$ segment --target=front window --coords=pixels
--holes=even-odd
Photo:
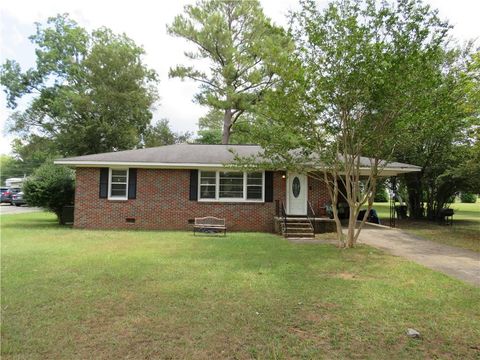
[[[199,171],[199,188],[200,200],[235,201],[255,201],[259,202],[263,201],[264,187],[264,172],[249,172],[227,171]]]
[[[246,195],[247,199],[253,199],[262,200],[263,196],[263,173],[261,172],[256,172],[254,173],[248,173],[247,176],[247,190]]]
[[[219,198],[243,199],[243,194],[244,172],[219,172]]]
[[[109,199],[127,199],[128,179],[128,169],[110,169],[110,180],[109,182],[110,186],[109,191]]]
[[[214,171],[203,171],[201,172],[200,183],[200,198],[207,199],[215,199],[216,197],[216,172]]]

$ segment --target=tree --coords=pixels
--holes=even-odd
[[[281,76],[284,81],[269,93],[261,110],[263,121],[254,129],[266,151],[265,157],[287,168],[302,171],[325,182],[331,199],[340,245],[354,247],[369,211],[365,213],[360,225],[356,226],[358,215],[364,205],[371,209],[378,180],[383,168],[391,159],[403,128],[418,104],[418,94],[422,98],[433,73],[425,69],[437,68],[449,26],[438,19],[436,12],[414,0],[401,0],[394,6],[374,1],[333,1],[321,12],[313,0],[301,1],[302,9],[294,14],[292,31],[298,46],[290,66],[285,68],[286,73]],[[348,228],[345,240],[337,210],[338,201],[347,201],[349,209]]]
[[[20,139],[14,139],[12,143],[12,150],[13,156],[7,155],[1,155],[0,170],[0,183],[4,185],[7,178],[22,178],[30,175],[41,165],[46,161],[55,157],[55,153],[49,140],[31,134],[25,142]]]
[[[215,109],[211,109],[206,115],[200,118],[198,122],[198,126],[199,130],[197,132],[199,136],[195,141],[202,144],[222,144],[222,137],[223,119],[224,115],[222,111]],[[229,142],[232,143],[232,137],[230,137]]]
[[[105,28],[100,28],[89,33],[65,14],[48,19],[46,26],[37,23],[37,32],[29,38],[36,47],[36,66],[23,72],[16,60],[6,60],[0,71],[0,82],[5,88],[9,108],[15,109],[19,98],[34,96],[25,110],[15,112],[10,118],[10,131],[19,134],[25,143],[32,134],[53,143],[57,153],[64,155],[78,155],[127,149],[140,145],[141,135],[147,127],[152,116],[150,109],[158,97],[155,88],[157,77],[154,71],[146,67],[142,61],[144,50],[123,34],[118,35]]]
[[[12,143],[12,150],[13,156],[7,155],[1,155],[0,168],[0,183],[4,185],[7,178],[22,178],[30,175],[40,166],[48,160],[51,160],[56,157],[55,149],[52,145],[50,140],[38,136],[34,134],[29,134],[26,140],[14,139]]]
[[[378,181],[375,194],[374,197],[374,202],[388,202],[389,200],[389,196],[386,187],[385,181]]]
[[[468,56],[468,48],[462,52],[455,51],[443,54],[444,61],[435,69],[436,76],[432,76],[432,81],[428,84],[420,103],[423,106],[417,106],[415,114],[409,120],[409,126],[404,128],[403,140],[396,150],[396,160],[418,164],[422,169],[421,173],[408,174],[402,179],[408,192],[407,200],[410,216],[416,219],[426,217],[436,221],[442,208],[449,202],[449,198],[459,191],[474,191],[480,177],[480,169],[475,160],[475,150],[478,146],[478,139],[480,99],[475,89],[479,89],[478,67],[475,63],[478,55]]]
[[[223,120],[224,114],[219,110],[211,109],[205,116],[200,118],[198,124],[199,128],[198,135],[200,136],[196,141],[203,144],[218,144],[222,143],[222,138]],[[240,119],[236,121],[235,126],[230,132],[229,143],[234,144],[245,144],[254,143],[250,132],[251,124],[255,121],[253,114],[248,113],[243,115]]]
[[[152,147],[168,145],[187,142],[191,138],[192,134],[188,132],[182,133],[176,133],[171,130],[167,119],[162,119],[154,125],[148,126],[143,136],[143,142],[145,147]]]
[[[257,0],[224,1],[219,0],[207,0],[185,6],[185,15],[177,15],[167,31],[172,35],[184,38],[196,46],[197,52],[185,52],[186,57],[192,60],[207,60],[210,66],[208,71],[190,66],[180,65],[170,69],[170,76],[191,79],[200,83],[200,90],[195,99],[201,104],[223,113],[222,136],[222,144],[229,143],[232,131],[241,115],[252,111],[254,107],[262,98],[265,91],[276,84],[278,80],[279,66],[292,48],[292,43],[281,28],[274,26],[264,14]]]
[[[61,223],[62,211],[64,206],[73,204],[75,187],[74,178],[74,172],[67,167],[55,165],[51,162],[47,162],[37,169],[32,176],[27,179],[23,185],[24,199],[30,205],[44,208],[55,213]]]
[[[18,162],[24,174],[29,175],[35,170],[47,161],[52,160],[61,156],[56,146],[52,140],[35,134],[30,134],[20,138],[15,138],[12,142],[12,152],[15,158]]]
[[[9,178],[16,177],[23,177],[23,174],[19,168],[17,160],[11,156],[2,154],[0,157],[0,185],[3,186],[5,185],[5,180]]]
[[[471,152],[468,145],[462,145],[454,144],[448,153],[442,158],[442,162],[431,166],[427,169],[430,176],[424,176],[424,180],[423,184],[424,190],[427,217],[431,220],[436,220],[441,217],[440,213],[443,207],[447,207],[451,200],[457,192],[473,191],[478,190],[480,182],[479,178],[480,172],[474,170],[474,168],[468,166]]]
[[[478,49],[476,52],[471,54],[470,58],[467,62],[465,72],[462,74],[464,82],[464,90],[467,98],[466,105],[466,112],[471,115],[471,121],[475,128],[473,135],[477,142],[480,138],[480,52]]]
[[[460,196],[461,202],[464,203],[476,203],[477,201],[477,197],[475,194],[467,192],[462,192]]]

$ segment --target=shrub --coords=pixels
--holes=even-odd
[[[58,166],[51,163],[45,163],[36,170],[31,177],[27,179],[23,186],[24,198],[28,204],[44,208],[55,213],[61,223],[62,210],[64,206],[73,204],[75,184],[74,183],[74,171],[64,166]]]
[[[477,199],[477,197],[475,194],[466,192],[462,192],[460,196],[461,202],[464,203],[476,203]]]
[[[377,187],[376,192],[374,197],[374,201],[377,202],[388,202],[389,198],[388,194],[384,185],[381,185]]]

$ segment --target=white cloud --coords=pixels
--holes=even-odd
[[[105,26],[116,32],[124,32],[136,42],[144,46],[147,53],[145,59],[148,65],[157,71],[161,80],[159,90],[161,101],[154,115],[155,120],[165,117],[169,119],[173,128],[180,131],[195,130],[197,120],[206,110],[192,101],[197,88],[196,84],[168,78],[168,70],[171,66],[186,62],[183,53],[188,46],[185,41],[166,35],[166,25],[172,21],[175,15],[181,13],[185,4],[193,2],[184,0],[168,1],[137,0],[133,1],[78,0],[74,1],[56,0],[26,0],[22,1],[2,1],[0,5],[1,59],[14,58],[26,68],[34,63],[34,51],[26,38],[34,32],[33,22],[44,22],[47,17],[60,13],[67,12],[83,26],[89,29]],[[440,9],[441,16],[449,18],[456,27],[454,31],[455,36],[464,40],[480,35],[477,19],[480,9],[480,2],[472,0],[428,0],[429,4]],[[277,24],[286,25],[286,13],[298,6],[296,0],[261,0],[265,13]],[[3,94],[0,103],[0,127],[2,128],[8,113],[5,109],[5,100]],[[0,147],[0,152],[4,153],[9,151],[9,138],[2,136]],[[8,19],[8,28],[4,21]]]

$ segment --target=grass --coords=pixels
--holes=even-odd
[[[293,244],[275,235],[258,233],[231,233],[226,238],[193,236],[188,232],[97,231],[76,230],[56,225],[53,215],[43,213],[2,216],[2,267],[1,298],[2,302],[1,347],[2,359],[143,358],[237,359],[254,358],[290,359],[346,358],[371,359],[400,358],[453,358],[474,359],[480,357],[480,290],[418,265],[365,246],[350,250],[341,250],[331,245]],[[422,333],[421,340],[410,339],[404,333],[411,326]]]
[[[451,206],[455,212],[453,219],[453,226],[440,225],[434,222],[405,219],[396,221],[396,226],[415,235],[440,243],[472,250],[480,253],[480,200],[476,203],[469,204],[467,203],[455,203]],[[388,224],[389,212],[389,203],[375,203],[374,207],[377,211],[383,223]]]

